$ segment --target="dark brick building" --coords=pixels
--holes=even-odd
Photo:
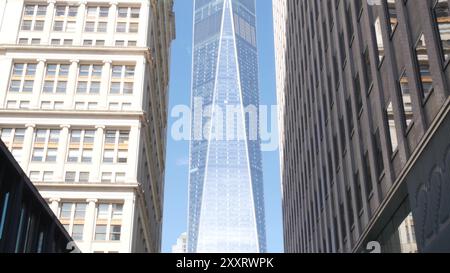
[[[286,252],[364,252],[369,242],[378,241],[383,252],[414,252],[416,247],[421,252],[450,251],[450,104],[449,93],[450,28],[449,1],[445,0],[310,0],[294,1],[286,0],[286,36],[284,72],[283,89],[278,91],[283,103],[282,108],[282,166],[284,234]]]

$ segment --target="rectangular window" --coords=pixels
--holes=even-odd
[[[114,159],[114,150],[110,150],[108,149],[104,151],[103,160],[104,163],[113,163]]]
[[[32,158],[32,161],[37,162],[56,162],[57,158],[57,150],[59,139],[60,130],[40,129],[35,130]]]
[[[83,235],[85,215],[87,207],[87,204],[85,203],[61,202],[59,219],[63,225],[75,241],[79,241],[83,240]]]
[[[377,175],[378,179],[384,171],[384,163],[382,154],[381,141],[379,130],[377,129],[375,133],[373,135],[375,143],[375,148],[374,146],[375,154],[375,162]]]
[[[108,109],[111,110],[116,111],[120,110],[120,108],[119,103],[109,103]]]
[[[31,102],[27,101],[20,101],[19,105],[19,109],[29,109],[29,103]]]
[[[28,31],[42,31],[44,26],[45,19],[47,8],[47,6],[45,5],[30,4],[26,4],[24,8],[23,16],[22,19],[21,30]]]
[[[359,77],[359,74],[356,74],[355,81],[354,79],[355,85],[355,95],[356,107],[358,115],[360,114],[363,109],[363,106],[361,84]]]
[[[122,33],[126,32],[131,33],[137,33],[139,28],[139,18],[140,8],[136,7],[119,7],[117,13],[116,33],[117,32]]]
[[[112,204],[112,213],[113,219],[122,219],[123,211],[123,204]]]
[[[60,218],[63,219],[70,219],[72,216],[72,208],[74,204],[72,203],[63,203],[61,204],[60,213]]]
[[[399,87],[400,93],[399,95],[402,108],[401,109],[402,114],[405,128],[408,128],[411,124],[413,120],[413,113],[412,108],[411,95],[409,85],[409,78],[407,74],[406,70],[403,70],[399,80]]]
[[[82,94],[99,94],[100,90],[100,85],[102,73],[102,66],[94,64],[87,65],[89,64],[84,64],[79,67],[77,87],[77,93]]]
[[[101,178],[101,182],[111,182],[112,177],[112,173],[110,172],[103,172]]]
[[[125,46],[125,41],[123,40],[116,40],[115,43],[116,46]]]
[[[120,163],[127,163],[128,151],[128,150],[119,149],[118,151],[118,155],[117,162]]]
[[[127,65],[113,65],[111,75],[110,94],[122,94],[129,95],[133,94],[134,84],[135,66]]]
[[[389,17],[390,22],[390,26],[391,36],[395,31],[396,29],[398,24],[398,20],[396,8],[396,0],[387,0],[387,10]]]
[[[57,149],[55,148],[48,148],[47,151],[46,162],[56,162],[57,153]]]
[[[37,148],[33,150],[32,157],[32,161],[35,162],[42,162],[44,157],[44,149],[40,148]]]
[[[87,163],[92,162],[93,152],[93,146],[95,134],[95,130],[89,130],[73,129],[70,133],[70,146],[69,153],[68,162]]]
[[[72,130],[71,133],[70,140],[71,144],[74,143],[79,143],[81,142],[81,138],[82,130]]]
[[[83,46],[92,46],[93,44],[93,40],[84,40],[83,42]]]
[[[384,45],[382,31],[380,18],[378,16],[375,21],[374,26],[376,38],[377,46],[378,58],[379,64],[381,64],[383,60],[385,55],[384,50]]]
[[[364,68],[364,78],[367,90],[365,91],[369,92],[371,89],[373,84],[372,71],[370,57],[368,48],[367,47],[363,55],[365,67]]]
[[[108,130],[107,132],[106,130],[105,139],[105,143],[108,144],[115,144],[116,140],[116,131]]]
[[[25,135],[25,129],[15,129],[14,136],[14,144],[16,144],[23,143]]]
[[[79,149],[69,149],[67,162],[71,163],[75,163],[78,162],[78,161],[80,157],[80,153]]]
[[[79,182],[89,182],[89,172],[80,172],[79,178]]]
[[[67,182],[71,183],[75,182],[76,178],[76,172],[66,172],[65,177],[65,182]]]
[[[106,239],[106,225],[96,225],[95,230],[95,238],[93,238],[97,241],[105,241]]]
[[[83,239],[83,233],[84,225],[74,224],[72,228],[72,238],[76,241],[82,241]]]
[[[37,171],[31,171],[29,177],[32,182],[39,182],[41,179],[41,172]]]
[[[85,216],[87,205],[86,203],[77,203],[75,207],[75,211],[74,218],[76,219],[80,219],[84,220],[85,218]]]
[[[86,21],[85,28],[85,32],[106,32],[107,30],[107,26],[109,9],[108,7],[98,6],[88,6],[87,9]]]
[[[112,226],[111,227],[110,236],[110,240],[113,241],[120,241],[121,231],[121,226],[119,225],[114,225]]]
[[[129,131],[119,131],[119,144],[128,144],[129,138]]]
[[[443,61],[446,62],[450,59],[450,19],[449,4],[447,0],[437,0],[433,9],[434,20],[436,25],[437,29],[438,36],[440,40]]]
[[[119,130],[107,130],[105,133],[105,141],[103,157],[103,163],[127,163],[128,151],[129,131]]]
[[[91,149],[84,149],[82,153],[82,158],[81,162],[84,163],[91,163],[92,161],[92,156],[93,150]]]
[[[385,117],[388,124],[389,133],[389,137],[391,144],[392,152],[394,152],[397,150],[398,146],[397,132],[397,128],[395,120],[394,110],[392,101],[389,100],[387,106],[385,110]]]
[[[17,101],[13,100],[9,100],[8,99],[6,108],[9,109],[13,109],[17,108]]]
[[[61,43],[61,39],[52,39],[51,41],[51,45],[60,45]]]
[[[94,239],[100,241],[105,241],[107,240],[112,241],[120,241],[121,233],[121,223],[123,211],[123,204],[109,203],[97,203],[97,213],[96,222],[95,235]]]
[[[95,102],[88,102],[88,110],[93,110],[97,109],[98,104]]]
[[[41,109],[43,109],[47,110],[52,109],[52,105],[50,101],[42,101],[41,104]]]
[[[55,31],[70,32],[75,32],[76,30],[76,22],[78,10],[78,6],[68,5],[60,5],[60,4],[55,7],[55,20],[53,24],[53,30]]]
[[[119,22],[118,24],[117,22],[116,31],[116,32],[121,33],[127,32],[126,31],[126,23]]]
[[[115,182],[120,183],[121,183],[125,182],[125,173],[116,173],[115,180]]]
[[[432,76],[430,70],[430,65],[429,58],[427,50],[427,46],[424,34],[421,34],[417,44],[415,48],[416,63],[416,67],[419,75],[419,79],[421,84],[421,88],[422,94],[423,99],[426,99],[433,89],[433,81]]]
[[[109,204],[98,204],[97,213],[97,218],[102,219],[108,219],[110,217],[109,212],[110,214],[109,209],[110,208]]]
[[[56,110],[60,110],[64,109],[64,102],[59,101],[55,101],[54,104],[54,109]]]
[[[31,93],[33,90],[34,80],[34,76],[36,72],[36,64],[32,63],[15,63],[13,66],[10,79],[9,92],[14,92]]]
[[[92,144],[94,143],[95,131],[93,130],[85,130],[84,133],[84,144]]]
[[[75,102],[75,109],[78,110],[84,110],[85,108],[85,103],[83,102]]]
[[[372,177],[370,164],[370,160],[369,155],[367,150],[364,156],[364,161],[363,163],[365,174],[364,173],[366,180],[365,178],[366,185],[365,183],[366,189],[366,195],[369,197],[373,190]]]

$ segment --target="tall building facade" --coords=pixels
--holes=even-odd
[[[160,252],[167,115],[167,89],[169,77],[170,44],[175,34],[171,0],[149,1],[145,0],[45,1],[10,0],[0,2],[0,136],[80,248],[84,252]]]
[[[448,136],[450,125],[450,106],[449,91],[450,69],[449,2],[445,0],[311,1],[290,1],[274,0],[275,37],[286,36],[275,40],[277,51],[277,88],[282,122],[281,143],[284,237],[286,252],[369,252],[368,246],[378,241],[383,252],[437,252],[450,250],[450,140]]]
[[[195,0],[194,5],[192,105],[193,104],[190,151],[188,252],[264,252],[266,248],[262,167],[259,134],[254,134],[259,127],[257,118],[252,120],[248,112],[255,107],[259,107],[258,70],[257,58],[255,0]],[[235,111],[225,118],[225,111],[231,108]],[[199,105],[204,106],[202,111],[197,110]]]
[[[181,234],[177,240],[176,244],[172,246],[172,253],[187,253],[187,233],[185,232]]]
[[[62,253],[75,251],[79,252],[71,237],[48,206],[32,183],[16,161],[4,143],[0,139],[0,246],[0,253]]]

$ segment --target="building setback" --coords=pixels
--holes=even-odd
[[[161,235],[168,95],[170,45],[175,36],[173,0],[147,0],[45,1],[9,0],[0,2],[0,136],[69,233],[83,252],[160,252]]]
[[[0,139],[0,245],[0,253],[55,253],[70,252],[76,245],[70,243],[72,239],[44,200],[15,160],[4,143]]]
[[[284,240],[286,252],[365,252],[369,242],[378,241],[383,252],[425,252],[450,251],[450,139],[449,90],[450,70],[449,1],[443,0],[315,1],[286,1],[278,0],[274,2],[275,44],[277,55],[277,89],[283,130],[280,135],[283,197]]]
[[[256,0],[196,0],[194,3],[192,87],[191,99],[192,105],[192,126],[190,148],[189,197],[188,228],[188,253],[217,252],[266,252],[265,218],[261,151],[259,133],[259,119],[253,115],[245,114],[248,109],[259,109],[258,64],[258,55],[256,39]],[[195,109],[199,101],[204,107],[204,115]]]

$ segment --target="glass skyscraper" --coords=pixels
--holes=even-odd
[[[266,251],[265,221],[264,210],[263,184],[258,113],[259,100],[256,31],[255,0],[194,0],[192,99],[192,124],[190,150],[189,210],[188,252],[206,253],[219,252],[257,253]]]

